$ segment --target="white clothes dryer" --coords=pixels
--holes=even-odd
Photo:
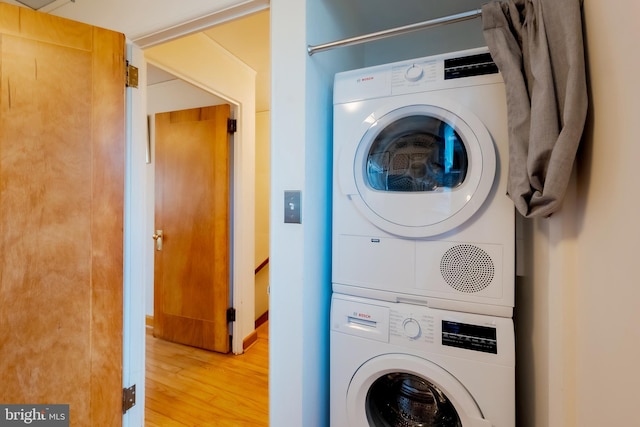
[[[515,351],[513,319],[433,309],[427,307],[334,294],[332,298],[330,344],[330,426],[335,427],[429,426],[448,427],[515,427]]]
[[[504,83],[486,47],[339,73],[335,76],[334,101],[333,291],[377,299],[428,305],[434,307],[510,317],[513,311],[515,268],[515,210],[506,192],[508,150],[506,100]]]

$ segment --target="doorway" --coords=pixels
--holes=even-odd
[[[178,240],[169,238],[174,244],[170,246],[164,243],[168,236],[159,236],[158,233],[170,233],[165,228],[183,229],[187,224],[190,228],[203,226],[212,232],[221,226],[214,224],[213,208],[222,208],[228,217],[228,204],[232,197],[230,182],[233,177],[233,170],[228,170],[223,184],[224,200],[213,203],[222,193],[212,190],[216,183],[202,183],[202,179],[214,179],[213,170],[219,170],[213,163],[216,152],[206,153],[193,144],[172,144],[174,150],[180,150],[185,156],[167,153],[167,136],[172,140],[201,136],[209,140],[221,132],[227,140],[229,135],[224,130],[211,134],[211,127],[200,120],[202,110],[226,107],[227,115],[231,116],[230,107],[226,100],[196,87],[149,63],[147,67],[147,105],[149,138],[147,162],[149,178],[146,194],[150,211],[147,216],[148,228],[156,241],[145,252],[148,271],[155,273],[147,280],[145,309],[147,327],[155,327],[153,335],[173,341],[228,352],[228,339],[222,338],[220,333],[211,334],[211,338],[217,335],[216,345],[205,337],[203,326],[217,324],[226,331],[226,325],[220,325],[220,321],[224,322],[225,310],[233,305],[230,295],[234,286],[229,272],[231,265],[229,254],[234,239],[227,220],[222,231],[226,236],[215,233],[224,240],[215,245],[213,239],[203,239],[198,246],[198,257],[212,256],[217,259],[210,262],[194,262],[194,258],[184,253],[195,243],[185,228]],[[214,287],[197,285],[190,290],[179,287],[175,289],[180,295],[173,295],[174,282],[184,275],[195,276],[189,279],[189,284],[204,281],[211,283],[215,280],[224,296],[224,300],[220,300],[222,293],[212,292]],[[202,161],[201,170],[208,171],[205,176],[200,176],[193,167],[172,167],[171,178],[167,178],[168,170],[163,174],[161,164],[173,163],[184,157],[187,162]],[[167,303],[179,303],[181,308],[170,308],[158,299],[165,294],[158,286],[165,282],[158,276],[164,272],[174,278],[167,282]],[[197,117],[187,117],[176,122],[175,135],[171,136],[171,119],[177,110],[185,114],[192,112]],[[221,277],[209,268],[214,262],[226,264],[218,269],[227,279],[223,290],[220,286]],[[195,201],[189,198],[183,199],[185,191],[190,193],[195,185],[208,194],[200,194]],[[158,193],[164,185],[170,185],[166,190],[173,199],[159,198]],[[221,245],[225,246],[224,260],[212,252]],[[177,315],[195,310],[206,299],[207,308],[203,306],[198,315],[194,313]],[[165,142],[163,152],[158,151],[158,139]],[[158,127],[163,122],[164,135],[156,134]],[[225,152],[225,168],[229,168],[228,148]],[[212,202],[211,206],[203,206],[202,197]],[[175,182],[184,184],[187,188],[175,188]],[[187,322],[181,327],[164,324],[168,321],[180,325]],[[203,142],[203,147],[214,148],[210,142]],[[187,174],[182,178],[174,177],[176,173]],[[186,210],[169,215],[175,209]],[[237,106],[233,106],[232,114],[236,115]],[[165,305],[172,314],[165,314]],[[168,269],[159,268],[165,263]],[[171,227],[166,221],[175,222]],[[171,254],[172,248],[179,252]],[[166,118],[159,123],[157,118]],[[166,215],[161,215],[163,210],[167,210]],[[195,339],[194,332],[201,338]]]
[[[144,55],[150,67],[148,93],[149,114],[153,114],[152,105],[159,104],[167,111],[216,104],[215,100],[232,104],[238,124],[236,137],[242,145],[234,143],[232,164],[236,177],[233,182],[235,198],[232,208],[236,240],[232,252],[232,273],[234,282],[243,284],[233,290],[235,307],[239,318],[233,328],[233,337],[240,337],[239,341],[234,339],[233,353],[242,353],[242,341],[253,332],[255,319],[268,311],[267,285],[257,290],[253,287],[255,269],[268,259],[269,237],[268,227],[269,197],[269,140],[270,92],[269,40],[269,11],[267,10],[195,34],[144,50]],[[152,315],[152,282],[148,276],[145,280],[146,296],[146,315]],[[145,250],[145,271],[153,271],[152,251]],[[173,95],[159,95],[151,86],[173,87]],[[151,146],[151,167],[147,168],[147,182],[153,182],[153,146]],[[196,92],[206,99],[199,106],[188,101],[197,97]],[[228,54],[237,49],[242,52],[242,59]],[[205,52],[194,61],[193,51]],[[147,212],[147,222],[152,225],[152,212]],[[147,226],[149,237],[154,233],[153,226]],[[248,66],[252,56],[261,56]],[[147,194],[152,194],[152,188],[147,184]],[[145,242],[150,249],[153,243],[149,240]],[[236,330],[238,324],[243,325],[241,330]],[[248,77],[242,81],[242,72]],[[245,215],[238,219],[238,213]],[[234,38],[233,34],[243,35]],[[148,200],[147,206],[153,206]]]
[[[243,139],[255,138],[255,163],[250,166],[255,175],[255,198],[250,201],[255,207],[255,232],[250,235],[251,242],[240,242],[244,248],[255,248],[255,255],[245,260],[234,257],[232,270],[251,271],[251,284],[255,268],[268,261],[269,169],[269,89],[270,83],[269,66],[256,66],[255,75],[254,103],[247,106],[242,97],[232,93],[226,93],[218,87],[191,75],[184,69],[166,59],[176,57],[182,42],[178,40],[165,46],[157,46],[144,51],[148,67],[146,87],[150,116],[156,112],[151,109],[151,104],[172,101],[172,105],[165,107],[171,110],[194,107],[185,103],[186,98],[201,97],[201,105],[231,103],[235,117],[239,119],[238,131]],[[248,54],[257,52],[265,55],[268,62],[268,28],[269,12],[264,11],[206,31],[208,34],[199,33],[188,37],[194,43],[222,45],[236,33],[243,34],[245,44],[252,46]],[[234,329],[234,345],[240,346],[233,349],[233,353],[242,353],[248,329],[253,330],[256,319],[267,314],[268,306],[267,283],[262,282],[253,289],[236,289],[235,292],[245,292],[240,298],[244,301],[242,321],[248,326],[241,330]],[[145,241],[145,271],[153,271],[153,242],[150,237],[153,233],[153,212],[147,211],[147,223]],[[148,275],[145,281],[146,295],[146,315],[150,317],[153,313],[153,297],[152,276]],[[153,189],[149,190],[149,183],[153,181],[153,138],[149,138],[149,163],[146,168],[147,194],[153,194]],[[250,116],[255,132],[248,134],[240,122],[248,108],[256,112]],[[258,28],[264,28],[265,34],[253,35],[267,45],[266,49],[246,38]],[[151,86],[173,87],[173,95],[160,95]],[[243,154],[236,151],[232,163],[238,165]],[[212,40],[213,35],[222,34],[220,43]],[[245,32],[236,28],[244,24],[251,29]],[[246,212],[247,200],[239,201]],[[263,277],[268,277],[268,267],[262,270]],[[222,46],[225,50],[232,51],[232,47]],[[241,238],[246,239],[246,229]],[[147,201],[148,208],[154,204]],[[237,211],[238,205],[231,208]],[[264,21],[266,25],[255,22]]]

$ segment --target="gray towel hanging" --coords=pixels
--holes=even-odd
[[[490,2],[482,7],[483,32],[490,51],[505,80],[507,96],[510,157],[507,191],[520,213],[526,217],[547,217],[559,209],[566,190],[585,122],[588,102],[586,84],[580,0],[508,0]]]

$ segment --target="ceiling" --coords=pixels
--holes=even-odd
[[[48,0],[34,0],[33,7],[40,11],[123,33],[138,46],[145,47],[170,39],[205,29],[217,23],[224,22],[243,15],[265,9],[269,7],[269,0],[190,0],[186,1],[164,0],[55,0],[41,7],[37,7]],[[18,0],[0,0],[2,2],[25,6]],[[21,0],[27,4],[33,0]]]
[[[250,67],[256,71],[256,112],[270,110],[270,82],[271,78],[270,67],[270,14],[268,9],[235,20],[220,24],[203,31],[203,34],[210,38]],[[148,84],[150,85],[174,79],[175,77],[153,66],[148,66]]]

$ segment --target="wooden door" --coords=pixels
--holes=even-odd
[[[231,351],[226,313],[229,304],[230,258],[229,181],[230,177],[227,123],[230,113],[229,105],[217,106],[157,114],[155,120],[156,161],[155,192],[155,230],[162,230],[161,248],[155,247],[154,336],[167,340],[224,353]]]
[[[120,34],[2,3],[0,7],[0,359],[0,402],[22,404],[69,404],[71,426],[112,426],[122,424],[123,205],[124,198],[125,38]]]

